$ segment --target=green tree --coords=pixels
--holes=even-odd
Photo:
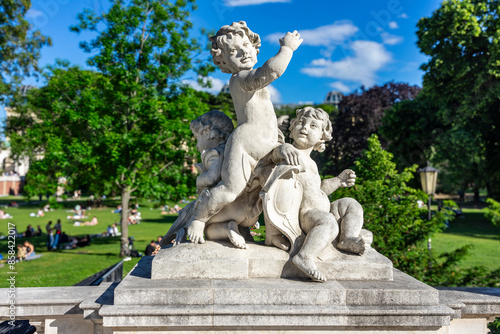
[[[35,75],[38,71],[38,62],[41,47],[45,45],[50,45],[51,41],[48,37],[44,36],[37,30],[32,30],[29,24],[25,18],[26,13],[31,5],[31,0],[0,0],[0,102],[9,103],[9,99],[16,93],[24,77]]]
[[[373,134],[368,140],[368,148],[363,152],[363,156],[355,161],[355,169],[357,177],[357,184],[354,188],[337,190],[333,195],[337,198],[348,196],[357,199],[364,208],[365,216],[364,226],[374,234],[374,247],[382,254],[392,260],[395,267],[421,280],[426,279],[429,275],[429,265],[430,257],[425,244],[430,235],[441,230],[444,226],[445,214],[440,212],[433,216],[429,222],[425,217],[427,212],[418,208],[417,200],[426,198],[424,194],[405,185],[412,179],[417,166],[406,167],[403,172],[399,173],[392,159],[392,154],[382,149],[377,136]]]
[[[367,139],[373,134],[379,134],[379,128],[382,124],[382,118],[386,110],[399,101],[414,99],[420,91],[419,87],[401,83],[388,82],[382,86],[375,86],[369,89],[362,88],[358,91],[344,97],[338,107],[338,112],[332,114],[333,136],[333,140],[327,143],[325,154],[319,164],[321,170],[323,174],[335,175],[344,169],[351,167],[356,159],[360,157],[362,152],[366,147]]]
[[[399,170],[416,164],[423,168],[433,155],[437,139],[441,134],[447,130],[443,125],[439,123],[436,110],[436,105],[421,94],[413,100],[407,100],[394,104],[392,108],[387,109],[382,119],[382,125],[379,132],[388,143],[387,150],[392,153]]]
[[[460,262],[468,253],[470,246],[466,246],[443,254],[431,254],[427,248],[427,241],[433,234],[442,230],[445,226],[445,222],[453,220],[453,213],[449,210],[444,210],[434,213],[431,220],[427,220],[427,209],[418,209],[417,200],[427,201],[426,195],[421,191],[410,188],[406,185],[413,177],[417,165],[405,168],[402,172],[398,172],[391,153],[383,150],[376,135],[372,135],[368,140],[368,148],[363,152],[363,156],[356,161],[354,169],[357,175],[356,187],[339,189],[332,194],[332,200],[348,196],[356,199],[363,205],[365,218],[364,227],[374,233],[373,247],[393,261],[394,266],[418,279],[435,286],[452,285],[480,285],[487,286],[496,283],[500,274],[500,270],[489,272],[481,267],[461,270],[459,266]]]
[[[86,52],[98,52],[87,62],[109,78],[113,103],[110,107],[120,137],[110,136],[107,140],[112,143],[120,142],[120,150],[112,149],[106,153],[116,157],[116,172],[112,178],[121,190],[123,210],[128,210],[130,195],[140,186],[153,185],[154,178],[149,177],[152,171],[157,175],[168,167],[162,158],[160,164],[156,160],[162,156],[161,150],[155,151],[163,143],[173,139],[168,132],[173,127],[187,129],[188,118],[183,115],[171,119],[168,128],[155,133],[143,119],[154,120],[154,114],[169,113],[173,105],[168,108],[158,103],[162,96],[172,94],[174,90],[173,86],[186,71],[193,69],[193,57],[201,50],[196,40],[189,38],[189,31],[192,27],[192,22],[188,19],[190,11],[195,9],[194,0],[178,0],[174,2],[163,0],[133,0],[129,2],[115,0],[107,14],[99,15],[86,11],[79,16],[80,24],[71,29],[77,32],[88,30],[98,32],[98,37],[90,42],[80,44]],[[122,214],[122,255],[128,254],[127,216]],[[201,66],[198,70],[203,71],[205,67]],[[151,139],[143,142],[144,137]]]
[[[450,128],[445,145],[437,153],[436,160],[446,164],[458,174],[463,171],[463,162],[468,165],[469,175],[473,167],[476,175],[488,176],[486,180],[476,180],[476,184],[483,182],[487,187],[490,196],[499,188],[500,172],[497,167],[500,163],[500,134],[497,130],[500,125],[500,63],[500,6],[497,1],[481,0],[448,0],[428,18],[422,18],[418,24],[418,46],[422,52],[430,57],[428,62],[420,66],[425,72],[423,86],[426,95],[441,106],[436,110],[441,123]],[[475,151],[473,155],[465,155],[460,152],[469,145],[469,151]]]
[[[498,202],[488,197],[487,202],[488,206],[486,209],[485,216],[495,225],[500,225],[500,202]]]
[[[120,254],[124,256],[129,253],[128,244],[127,212],[131,195],[178,198],[192,191],[191,171],[184,165],[192,161],[194,143],[189,128],[189,121],[208,109],[191,89],[179,87],[180,77],[189,70],[207,71],[207,67],[201,62],[197,68],[193,60],[200,49],[198,43],[189,37],[190,22],[188,18],[189,12],[195,8],[193,1],[137,0],[128,2],[115,0],[106,14],[97,15],[87,10],[79,16],[79,25],[71,28],[77,32],[88,30],[97,32],[96,39],[81,44],[83,50],[95,54],[87,61],[97,72],[84,71],[76,67],[60,66],[51,69],[47,75],[47,86],[31,94],[29,108],[34,115],[31,119],[28,111],[24,116],[31,124],[24,137],[15,139],[26,147],[38,148],[44,154],[37,164],[40,177],[50,173],[53,183],[58,175],[70,175],[73,183],[86,182],[97,192],[119,188],[123,210],[121,222],[122,233]]]

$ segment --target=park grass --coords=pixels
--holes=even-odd
[[[468,255],[460,264],[460,268],[468,268],[476,266],[483,266],[490,270],[494,270],[500,268],[500,259],[498,250],[500,249],[500,227],[492,225],[484,215],[485,211],[484,208],[462,208],[464,218],[458,218],[451,222],[449,228],[437,234],[432,237],[432,251],[438,254],[451,251],[466,245],[472,245],[473,247]]]
[[[70,250],[46,251],[46,235],[29,238],[34,245],[37,254],[44,254],[41,258],[15,264],[17,287],[62,286],[73,285],[99,271],[119,262],[122,258],[118,256],[120,248],[120,237],[93,238],[91,246]],[[474,247],[471,254],[459,265],[463,268],[481,265],[491,270],[497,269],[500,264],[498,257],[500,227],[493,226],[484,216],[484,210],[477,208],[463,208],[465,219],[456,218],[446,230],[432,237],[432,250],[437,254],[450,251],[471,243]],[[90,210],[87,214],[89,220],[95,215],[100,223],[96,226],[85,226],[77,227],[65,217],[71,214],[67,210],[85,202],[68,201],[64,202],[64,207],[47,213],[45,217],[29,217],[30,213],[43,206],[47,201],[26,203],[20,198],[4,198],[0,200],[0,206],[14,200],[22,205],[18,208],[7,207],[6,211],[14,217],[0,221],[0,235],[7,235],[9,222],[15,224],[19,233],[24,232],[29,223],[36,228],[39,224],[45,234],[45,224],[51,219],[55,225],[56,219],[61,219],[63,231],[72,236],[83,236],[89,234],[98,234],[106,231],[107,226],[119,221],[120,216],[110,212],[120,202],[111,200],[104,202],[107,207]],[[143,218],[141,225],[129,225],[129,235],[134,237],[134,248],[143,252],[150,241],[167,232],[177,215],[161,215],[160,210],[155,208],[154,202],[142,201],[140,211]],[[0,270],[0,287],[7,287],[8,266],[6,263]],[[124,263],[123,274],[127,274],[140,259],[134,258]],[[0,240],[0,253],[7,258],[7,239]],[[264,235],[265,227],[263,226],[257,231]],[[24,238],[17,238],[17,243],[23,242]],[[263,241],[261,236],[255,241]]]
[[[14,217],[0,221],[0,235],[8,235],[8,223],[14,223],[19,233],[24,232],[29,223],[36,228],[39,224],[45,234],[40,237],[32,237],[28,239],[35,246],[36,254],[44,254],[40,258],[30,261],[25,261],[15,264],[16,282],[16,287],[59,286],[66,286],[73,285],[93,274],[118,262],[122,259],[119,255],[120,237],[107,237],[93,238],[90,246],[69,250],[47,251],[46,244],[45,226],[50,219],[54,223],[60,218],[62,223],[62,231],[71,236],[82,236],[102,233],[106,231],[107,226],[119,221],[120,215],[111,212],[118,202],[113,200],[105,203],[110,206],[103,208],[93,209],[87,213],[88,221],[95,215],[100,223],[95,226],[73,226],[73,222],[65,218],[71,213],[66,211],[83,202],[66,201],[63,208],[48,212],[44,217],[32,217],[28,215],[43,206],[46,202],[22,205],[18,208],[7,207],[6,211]],[[166,233],[175,219],[177,215],[161,215],[160,210],[153,208],[153,203],[147,201],[146,204],[141,203],[140,211],[143,218],[141,224],[129,225],[129,236],[134,237],[134,248],[143,253],[147,245],[158,236]],[[140,258],[133,258],[124,263],[123,271],[125,275],[130,271]],[[7,259],[7,239],[0,240],[0,253]],[[8,278],[9,266],[5,263],[4,267],[0,268],[0,277]],[[0,282],[0,287],[7,287],[7,281],[3,278]],[[17,238],[16,244],[24,242],[25,238]],[[23,203],[18,198],[17,203]]]

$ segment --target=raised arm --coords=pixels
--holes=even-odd
[[[339,188],[342,187],[350,187],[355,184],[356,176],[354,171],[350,169],[346,169],[339,174],[339,176],[332,178],[328,179],[324,179],[321,184],[321,190],[327,195],[329,195]]]
[[[285,71],[292,57],[294,51],[299,47],[303,40],[300,38],[300,34],[296,31],[292,33],[288,32],[284,37],[280,39],[280,49],[276,55],[268,60],[262,67],[244,73],[240,71],[240,75],[238,76],[241,80],[240,84],[243,89],[247,91],[253,91],[261,89],[267,86],[282,75]]]

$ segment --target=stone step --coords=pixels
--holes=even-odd
[[[439,296],[438,291],[395,269],[393,281],[351,280],[331,280],[324,283],[316,283],[306,279],[259,278],[239,279],[150,279],[150,272],[153,262],[152,257],[144,257],[124,280],[115,288],[114,305],[251,305],[286,305],[287,307],[296,305],[325,307],[364,306],[435,306],[439,304]]]

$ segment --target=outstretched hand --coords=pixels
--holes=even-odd
[[[288,47],[293,51],[294,51],[299,47],[303,40],[303,39],[300,38],[300,34],[295,30],[293,33],[289,32],[282,38],[279,40],[280,44],[280,46],[284,46]]]
[[[356,176],[354,171],[350,169],[346,169],[339,174],[338,177],[340,181],[340,186],[343,187],[350,187],[354,185],[355,184]]]

